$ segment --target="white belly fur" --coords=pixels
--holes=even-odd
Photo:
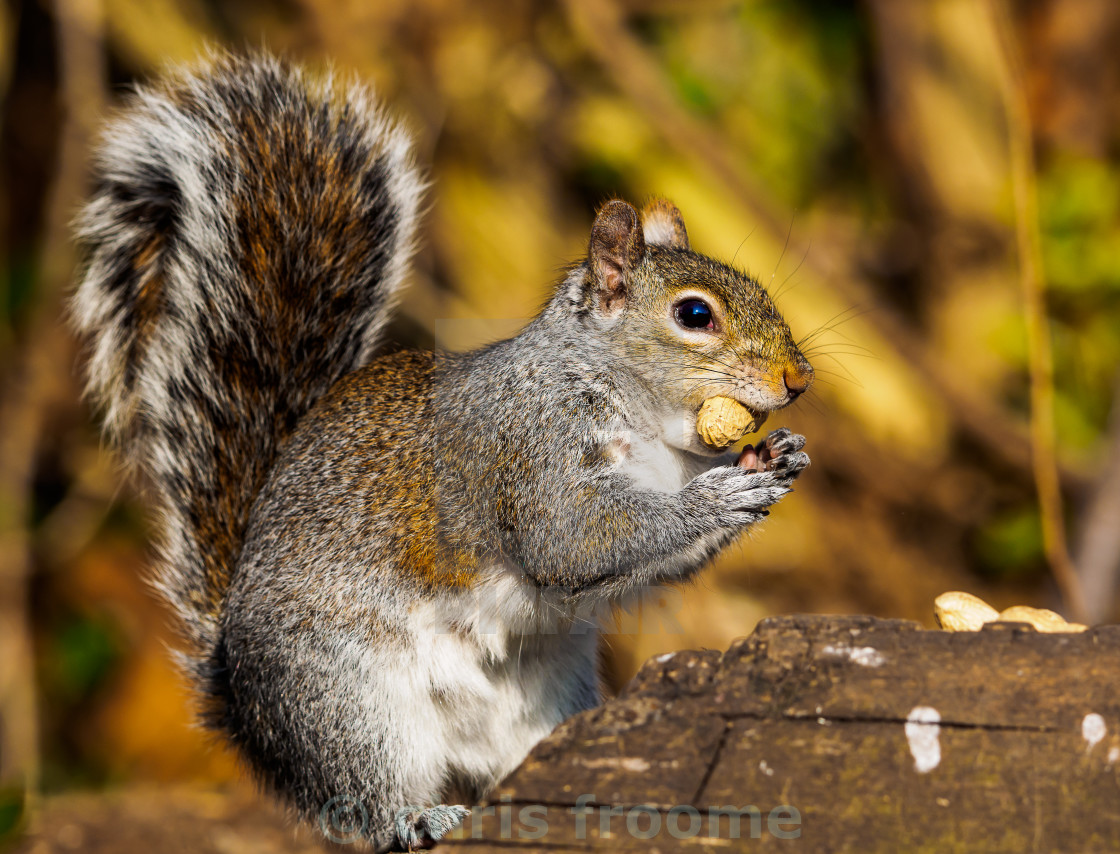
[[[484,791],[513,770],[535,744],[550,733],[572,709],[572,699],[597,667],[597,630],[589,626],[577,628],[530,626],[502,611],[511,605],[510,590],[491,591],[486,584],[481,595],[463,594],[456,603],[426,603],[413,609],[408,627],[414,656],[408,673],[408,720],[401,721],[410,731],[407,736],[417,753],[414,761],[422,766],[444,768],[451,777]],[[489,607],[490,602],[501,603],[496,609]]]

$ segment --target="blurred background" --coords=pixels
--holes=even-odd
[[[234,780],[235,762],[191,724],[189,698],[169,660],[167,615],[143,583],[150,534],[143,499],[104,450],[79,392],[77,348],[59,319],[76,261],[68,226],[85,191],[87,151],[102,119],[131,84],[214,45],[268,47],[310,64],[369,79],[413,131],[432,182],[415,273],[392,336],[407,345],[466,347],[506,334],[536,310],[564,263],[582,255],[596,205],[611,197],[667,196],[681,207],[695,248],[744,267],[770,288],[817,368],[818,383],[805,399],[773,420],[808,435],[814,465],[760,531],[724,555],[700,581],[621,618],[606,643],[606,680],[616,688],[650,655],[679,647],[725,647],[769,613],[864,613],[932,622],[932,600],[944,590],[968,589],[997,605],[1033,604],[1096,623],[1116,618],[1120,561],[1120,419],[1114,409],[1120,365],[1120,7],[1112,0],[811,2],[807,0],[488,0],[6,0],[0,11],[0,778],[0,839],[19,820],[24,782],[46,793],[140,782]]]

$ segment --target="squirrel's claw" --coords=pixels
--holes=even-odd
[[[808,455],[800,450],[795,452],[784,453],[768,462],[766,467],[768,471],[772,471],[791,479],[810,465],[810,459]]]
[[[799,434],[792,433],[788,428],[780,428],[768,434],[761,444],[768,450],[770,458],[775,458],[783,454],[799,451],[805,446],[805,437]]]

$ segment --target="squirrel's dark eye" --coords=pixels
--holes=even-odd
[[[675,313],[676,320],[681,326],[692,329],[709,329],[714,327],[712,311],[706,303],[699,299],[686,299],[676,306]]]

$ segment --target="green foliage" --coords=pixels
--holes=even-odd
[[[862,101],[858,77],[861,58],[859,17],[853,9],[835,8],[822,18],[808,19],[798,4],[754,3],[713,11],[688,21],[684,27],[675,19],[647,19],[644,28],[673,83],[679,99],[724,132],[770,191],[795,206],[822,194],[832,181],[852,179],[852,168],[832,169],[837,152],[848,150]]]
[[[21,788],[11,787],[1,787],[0,792],[0,847],[9,842],[14,842],[18,837],[23,825],[26,797],[25,793]]]
[[[56,701],[63,703],[74,703],[87,698],[105,684],[124,652],[119,629],[109,615],[101,613],[71,615],[61,620],[47,641],[44,659],[46,666],[44,677],[45,687]]]
[[[1081,156],[1058,155],[1039,174],[1039,186],[1042,250],[1054,324],[1055,382],[1058,394],[1055,416],[1064,447],[1088,455],[1097,447],[1109,416],[1120,351],[1120,246],[1120,171],[1115,163]]]
[[[1039,199],[1044,261],[1049,284],[1054,289],[1087,292],[1099,289],[1120,291],[1120,254],[1115,250],[1120,241],[1120,174],[1115,165],[1099,160],[1066,156],[1057,158],[1039,175]]]
[[[1040,519],[1036,507],[1030,506],[1015,510],[994,518],[981,528],[976,540],[976,549],[986,571],[997,577],[1014,577],[1037,572],[1043,558],[1043,549]]]

